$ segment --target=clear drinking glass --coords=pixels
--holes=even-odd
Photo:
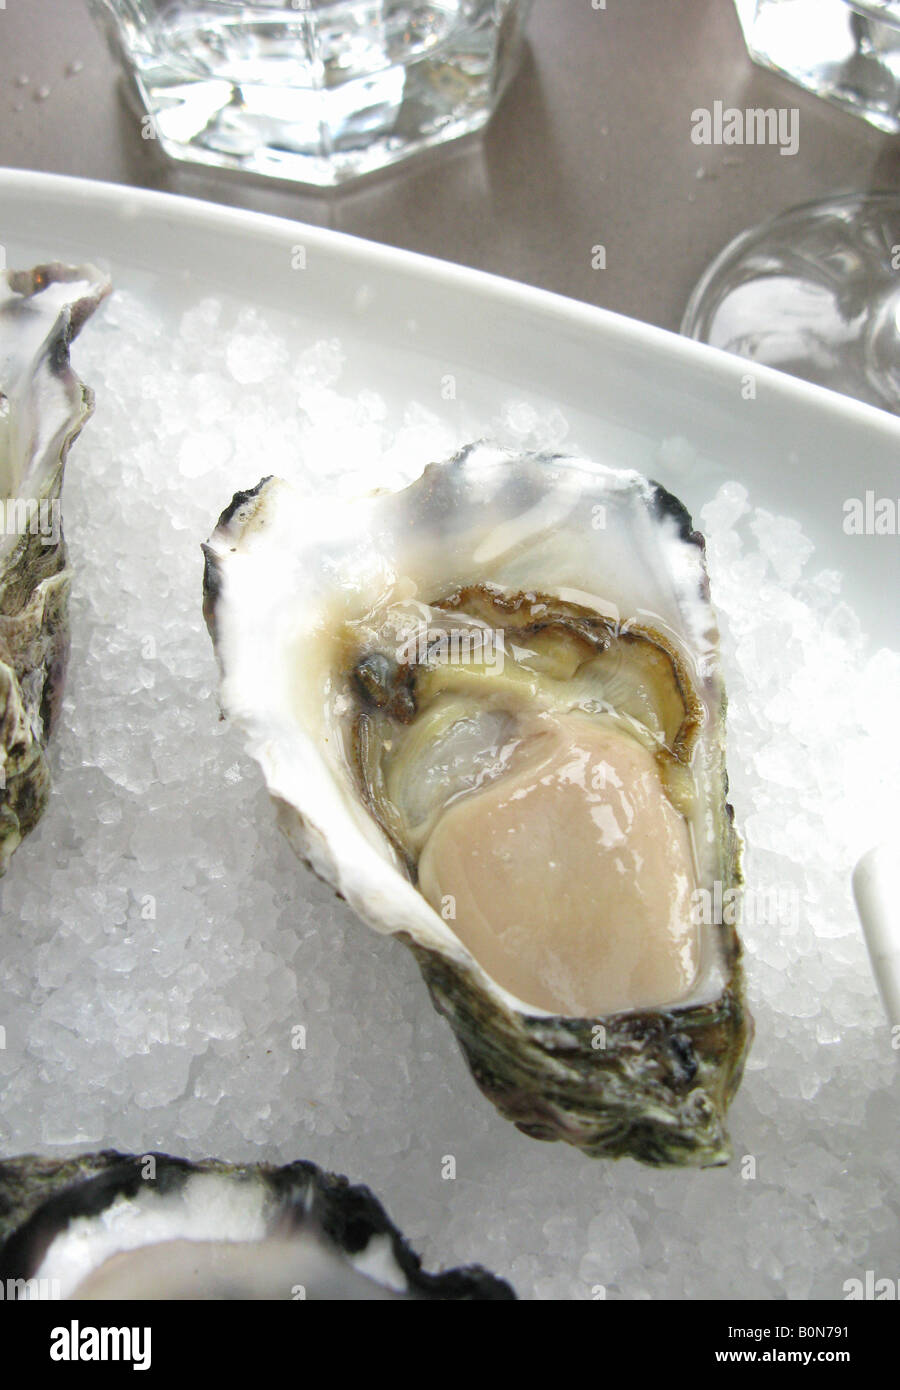
[[[692,294],[680,329],[684,334],[900,414],[900,194],[848,194],[793,209],[736,237],[707,269]]]
[[[680,328],[687,335],[900,414],[900,193],[888,192],[846,193],[790,210],[736,237],[708,268],[693,291]],[[751,56],[885,131],[900,131],[900,0],[735,0]]]
[[[735,0],[747,47],[754,60],[789,77],[812,92],[854,112],[885,132],[900,132],[900,0]]]
[[[390,164],[420,150],[484,127],[514,66],[522,30],[532,0],[88,0],[111,39],[114,52],[135,84],[146,115],[143,134],[158,139],[169,156],[211,166],[234,168],[317,185],[333,185]]]

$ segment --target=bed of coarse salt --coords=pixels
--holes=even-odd
[[[720,614],[729,705],[729,763],[749,886],[767,907],[742,927],[756,1040],[730,1120],[736,1158],[728,1168],[661,1172],[630,1162],[593,1162],[563,1145],[541,1145],[517,1133],[478,1092],[406,949],[367,930],[302,868],[278,833],[260,774],[217,709],[217,669],[200,611],[200,546],[232,494],[274,471],[309,489],[400,482],[465,441],[440,417],[413,402],[398,422],[375,391],[341,392],[341,343],[310,337],[301,355],[261,313],[209,298],[193,305],[174,338],[147,302],[119,292],[77,341],[73,362],[97,393],[97,412],[70,457],[63,509],[74,571],[72,655],[49,810],[2,884],[0,1147],[5,1154],[109,1147],[241,1160],[309,1158],[370,1185],[431,1267],[477,1260],[510,1280],[525,1298],[842,1298],[848,1278],[900,1274],[896,1156],[900,1131],[900,1077],[849,894],[854,859],[882,836],[900,782],[896,733],[900,655],[872,648],[841,594],[841,575],[824,567],[796,521],[771,515],[737,482],[723,484],[695,519],[707,535],[713,597]],[[508,399],[482,428],[527,447],[562,443],[563,417]],[[677,467],[661,481],[678,493]]]

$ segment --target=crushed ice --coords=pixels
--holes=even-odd
[[[778,921],[743,926],[757,1037],[744,1084],[730,1115],[737,1158],[727,1170],[670,1173],[600,1162],[519,1136],[478,1093],[406,950],[366,930],[302,869],[278,833],[258,772],[217,710],[215,660],[200,616],[200,545],[232,493],[275,471],[303,486],[357,490],[372,477],[399,484],[464,442],[443,417],[412,401],[399,422],[376,391],[341,392],[342,344],[312,339],[298,357],[261,313],[205,298],[185,313],[175,336],[142,300],[120,292],[77,344],[76,367],[97,392],[97,413],[69,461],[64,513],[74,569],[72,657],[50,808],[2,886],[0,1145],[4,1152],[104,1146],[277,1162],[305,1156],[371,1184],[431,1266],[478,1259],[536,1297],[841,1297],[843,1280],[868,1267],[894,1273],[900,1223],[894,1201],[898,1074],[851,902],[848,874],[896,804],[899,655],[869,649],[857,619],[795,520],[769,515],[736,483],[725,483],[702,511],[729,692],[729,763],[749,882],[780,893]],[[567,436],[563,415],[512,399],[484,427],[511,444],[553,448]],[[678,456],[666,481],[678,491]]]

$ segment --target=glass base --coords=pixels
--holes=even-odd
[[[735,0],[747,47],[753,59],[800,84],[804,88],[856,114],[885,132],[900,133],[900,0]]]
[[[522,28],[532,0],[411,0],[345,0],[274,7],[268,0],[238,5],[227,0],[186,0],[174,5],[144,0],[91,0],[146,113],[141,132],[175,159],[276,177],[321,187],[334,186],[484,127],[517,60]]]
[[[900,414],[900,194],[885,193],[865,195],[850,194],[794,209],[735,238],[707,270],[691,295],[681,327],[683,334]]]

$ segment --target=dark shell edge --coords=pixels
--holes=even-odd
[[[428,1300],[509,1301],[517,1297],[509,1284],[475,1264],[432,1274],[422,1269],[421,1261],[370,1189],[301,1159],[285,1166],[232,1164],[213,1159],[194,1162],[160,1153],[126,1154],[111,1150],[63,1160],[26,1156],[0,1163],[0,1282],[33,1278],[51,1241],[74,1217],[98,1215],[120,1196],[132,1196],[149,1181],[142,1174],[149,1157],[155,1161],[154,1187],[162,1194],[177,1192],[193,1174],[214,1173],[240,1181],[261,1181],[282,1215],[296,1228],[310,1222],[341,1250],[351,1256],[363,1251],[374,1236],[388,1236],[395,1259],[412,1290]]]

